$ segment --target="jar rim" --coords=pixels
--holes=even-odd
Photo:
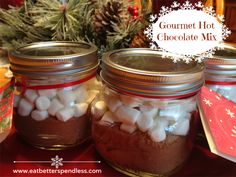
[[[94,67],[98,67],[99,62],[97,58],[97,48],[95,45],[83,42],[61,41],[49,41],[45,42],[37,42],[25,45],[9,52],[10,67],[13,72],[14,73],[31,76],[32,75],[36,76],[57,75],[63,75],[70,74],[87,71],[93,69]]]
[[[204,62],[204,63],[206,67],[205,73],[206,77],[206,80],[213,81],[224,81],[228,82],[235,81],[236,75],[236,46],[232,44],[227,43],[223,43],[221,46],[224,48],[219,50],[212,56],[213,57],[207,58]]]
[[[194,62],[187,64],[183,62],[174,63],[171,59],[167,58],[163,59],[162,56],[163,52],[146,48],[131,48],[127,49],[121,49],[112,51],[107,53],[103,55],[102,60],[101,69],[102,67],[101,76],[102,78],[107,84],[116,89],[136,94],[141,94],[147,96],[154,96],[183,95],[195,92],[200,89],[203,84],[203,76],[204,68],[203,64],[201,64]]]

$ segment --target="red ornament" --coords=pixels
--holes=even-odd
[[[23,4],[24,0],[0,0],[0,8],[6,8],[6,9],[10,6],[8,5],[15,6],[21,6]]]
[[[136,6],[133,6],[133,10],[138,10],[139,9],[138,6],[134,5]]]
[[[134,6],[132,5],[131,4],[128,8],[128,10],[131,14],[133,11]]]
[[[133,12],[133,16],[138,16],[139,14],[138,10],[135,9]]]
[[[137,19],[139,15],[138,6],[134,5],[135,6],[131,5],[128,7],[128,8],[129,13],[134,17],[132,18]]]

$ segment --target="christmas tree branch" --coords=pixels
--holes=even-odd
[[[0,39],[4,46],[11,48],[27,43],[52,40],[61,41],[84,41],[93,43],[98,46],[100,53],[110,50],[118,48],[128,47],[133,38],[141,28],[144,25],[138,20],[134,20],[132,15],[127,10],[130,2],[126,1],[112,0],[70,0],[63,2],[60,0],[25,0],[23,7],[12,7],[8,10],[0,9],[0,19],[3,23],[0,23]]]

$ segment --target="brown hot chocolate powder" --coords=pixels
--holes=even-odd
[[[187,145],[188,137],[186,136],[167,135],[166,140],[158,143],[152,141],[146,132],[144,133],[140,131],[137,131],[132,134],[129,134],[120,130],[118,124],[110,127],[99,124],[99,122],[95,121],[92,126],[92,136],[95,142],[95,145],[99,153],[110,163],[138,172],[145,172],[155,174],[169,174],[183,163],[189,155],[191,148]]]
[[[42,121],[37,121],[33,119],[29,116],[25,117],[19,116],[14,109],[14,123],[18,133],[28,142],[37,147],[48,148],[67,147],[74,146],[83,142],[89,137],[90,133],[90,121],[87,114],[83,116],[76,118],[72,118],[65,122],[56,119],[56,117],[50,117]]]

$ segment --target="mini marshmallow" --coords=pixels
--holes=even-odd
[[[137,110],[126,106],[120,106],[115,113],[115,115],[119,120],[121,122],[126,124],[130,124],[132,125],[136,123],[139,117],[140,113],[141,112]]]
[[[114,113],[121,105],[122,107],[122,102],[118,99],[115,97],[107,97],[110,99],[106,99],[106,102],[108,107],[110,111]]]
[[[88,97],[86,101],[89,105],[91,102],[92,102],[99,92],[99,90],[89,90],[88,93]]]
[[[154,123],[153,118],[152,118],[141,113],[140,116],[137,121],[138,128],[143,132],[145,132],[150,128],[152,127]]]
[[[65,106],[57,99],[55,97],[51,102],[50,107],[48,109],[48,113],[53,116],[57,115],[56,114],[56,112],[57,112]]]
[[[179,118],[176,122],[176,119],[172,116],[163,116],[162,118],[166,120],[169,124],[175,124],[177,122],[182,120],[183,119],[190,119],[191,118],[191,114],[189,113],[185,113],[187,112],[183,113],[181,117],[179,117]]]
[[[176,125],[179,123],[175,122],[174,124],[170,124],[169,126],[165,127],[165,131],[169,133],[171,133],[176,129]]]
[[[55,89],[45,89],[43,90],[38,90],[38,94],[41,96],[45,96],[51,99],[52,98],[56,96],[57,92],[57,90]]]
[[[24,98],[22,99],[21,99],[18,106],[18,110],[17,110],[19,115],[22,116],[29,116],[34,107],[35,106],[26,99]]]
[[[137,107],[141,105],[142,103],[141,99],[133,97],[133,96],[124,95],[120,95],[120,98],[123,104],[125,105],[134,108],[132,107]]]
[[[155,128],[160,128],[160,127],[164,129],[169,125],[169,121],[165,118],[167,117],[157,117],[154,119],[153,126],[148,130],[152,130],[150,131],[157,129]]]
[[[174,129],[172,133],[176,135],[185,136],[187,135],[189,131],[190,123],[189,119],[184,119],[184,120],[180,122],[179,121],[177,125],[176,123],[175,131]]]
[[[159,116],[163,116],[168,117],[168,119],[172,121],[176,121],[183,116],[183,114],[187,112],[185,109],[187,108],[183,108],[183,105],[174,105],[172,106],[168,106],[164,109],[161,109],[159,113]]]
[[[169,124],[168,120],[164,117],[157,117],[155,120],[155,124],[164,128],[168,126]]]
[[[104,101],[100,101],[96,102],[92,107],[91,110],[92,115],[96,117],[100,117],[105,113],[107,109],[106,104]]]
[[[190,101],[192,102],[188,102],[190,103],[188,104],[183,105],[187,107],[186,108],[187,112],[192,112],[196,110],[197,108],[197,106],[196,101]]]
[[[76,102],[78,103],[82,103],[87,101],[86,100],[88,99],[88,93],[87,89],[85,85],[80,85],[82,86],[79,86],[74,90],[73,91],[76,98]]]
[[[62,104],[66,106],[70,106],[72,102],[74,102],[76,99],[76,97],[73,91],[61,90],[57,92],[58,97]]]
[[[25,97],[29,102],[34,103],[35,101],[38,97],[37,91],[31,89],[27,89],[24,94]]]
[[[19,95],[14,95],[14,99],[13,106],[14,108],[18,107],[19,101],[20,103],[21,96]]]
[[[79,103],[75,105],[74,112],[74,116],[76,117],[80,117],[87,113],[88,105],[87,103]]]
[[[64,108],[58,111],[56,114],[57,119],[61,121],[65,122],[72,118],[74,116],[74,112],[73,108],[67,107],[68,108]]]
[[[35,110],[31,112],[31,116],[34,120],[38,121],[42,121],[46,119],[46,117],[47,119],[49,115],[47,111],[43,110],[45,111]]]
[[[130,134],[132,134],[134,132],[136,132],[134,131],[138,128],[137,127],[136,125],[124,124],[125,123],[121,124],[120,129]]]
[[[145,115],[150,118],[154,118],[157,114],[158,112],[158,108],[157,107],[153,107],[149,106],[141,105],[139,108],[141,112]]]
[[[111,113],[113,112],[108,111],[106,112],[105,113],[99,122],[99,123],[103,125],[114,124],[112,123],[116,122],[116,117]]]
[[[50,99],[48,97],[44,96],[41,96],[37,98],[35,102],[35,105],[37,109],[41,111],[46,110],[50,107]]]
[[[166,133],[164,128],[159,126],[156,127],[156,128],[148,132],[151,138],[154,142],[160,142],[165,140],[166,138]]]

